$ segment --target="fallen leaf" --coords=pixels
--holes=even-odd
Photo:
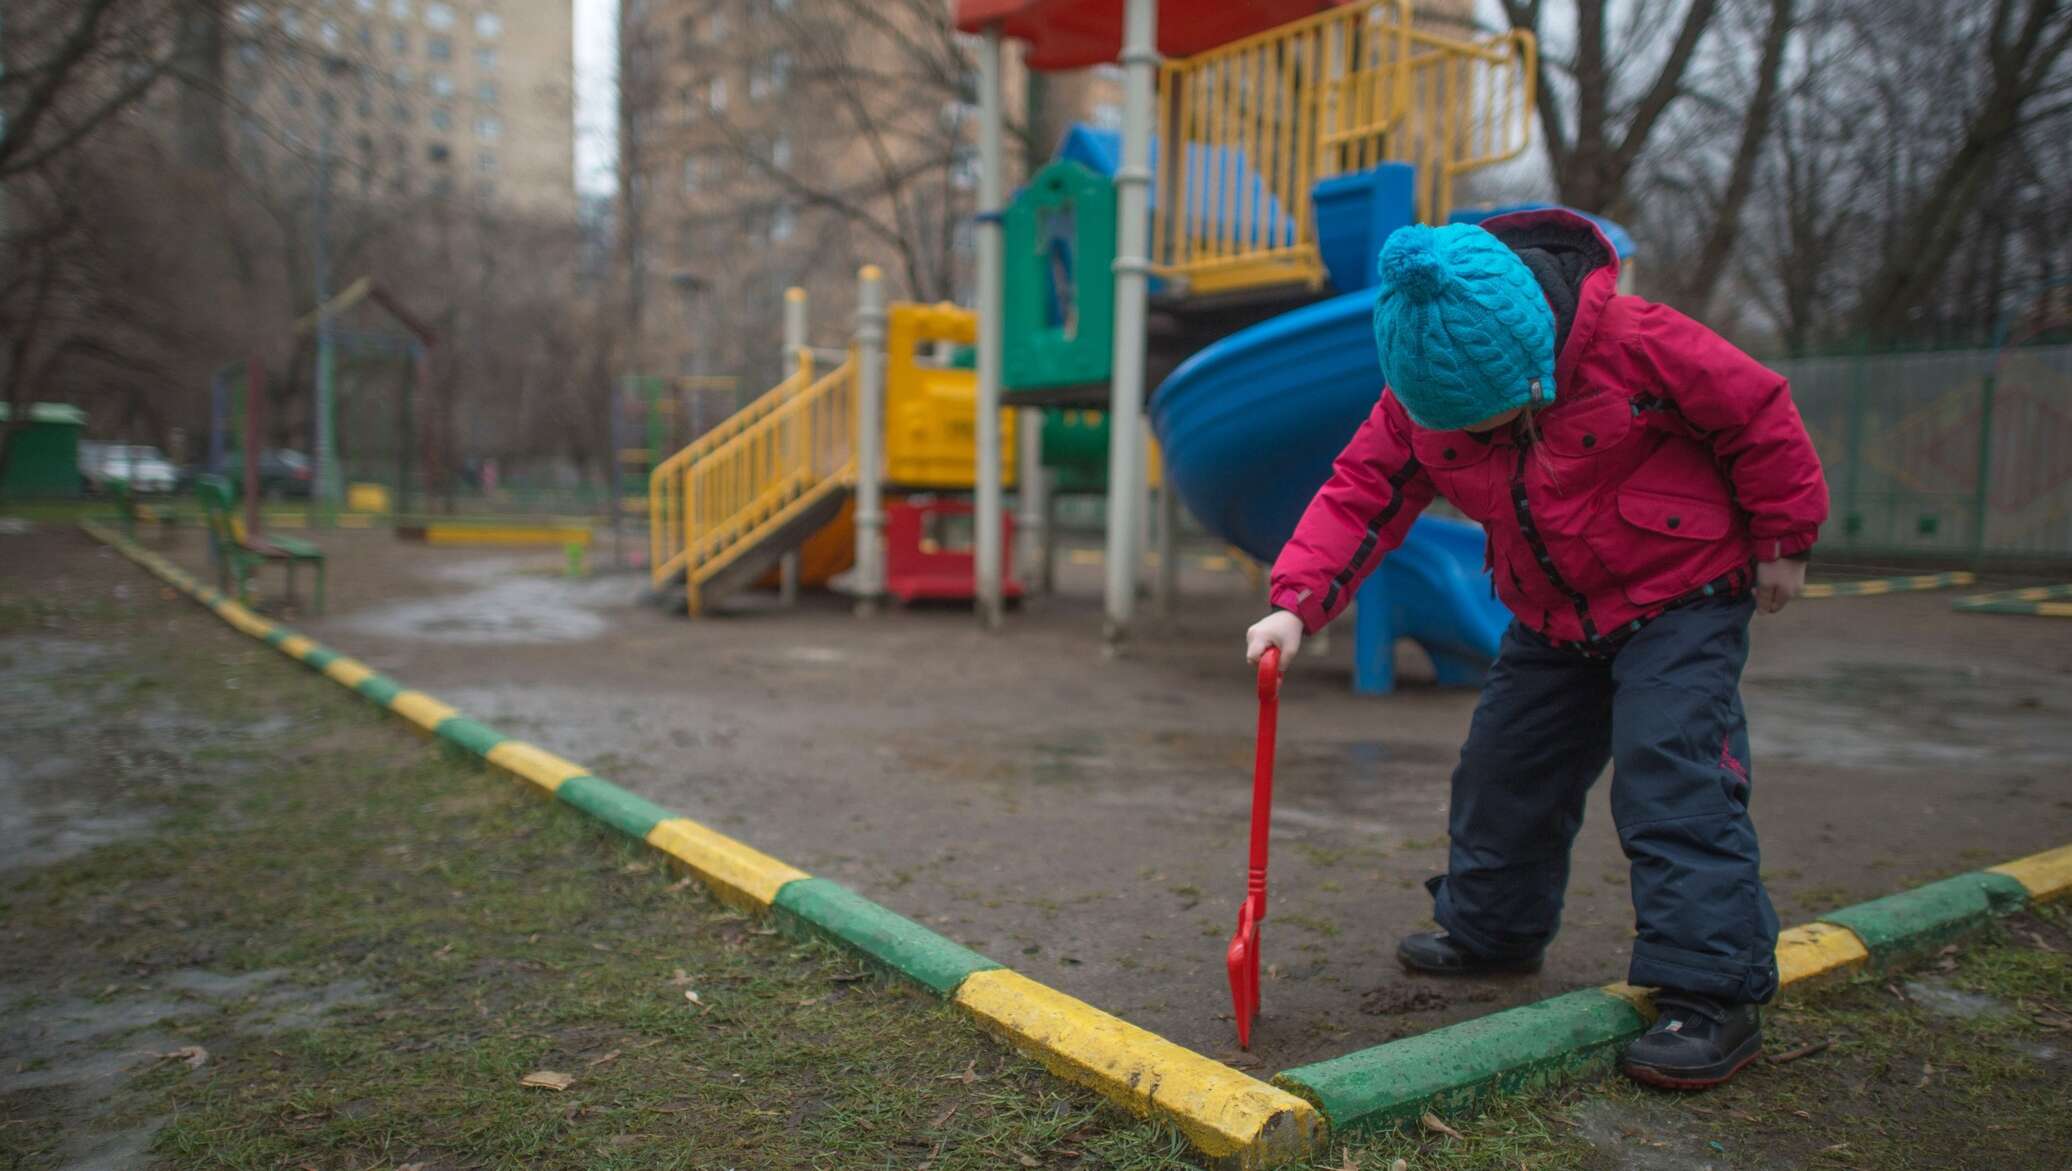
[[[568,1089],[573,1083],[573,1077],[564,1073],[548,1070],[538,1070],[523,1076],[520,1081],[520,1086],[543,1088],[559,1092]]]
[[[980,1079],[975,1070],[975,1058],[967,1063],[966,1067],[958,1079],[964,1084],[971,1084]]]
[[[686,988],[684,991],[684,997],[689,1003],[702,1006],[703,1002],[697,991],[693,989]]]
[[[160,1059],[173,1060],[182,1060],[192,1068],[199,1068],[209,1057],[208,1051],[200,1046],[184,1046],[159,1054]]]
[[[647,872],[653,868],[650,864],[642,862],[632,862],[622,868],[621,873],[628,874],[638,874]]]
[[[443,958],[452,952],[454,945],[450,942],[435,950],[432,954],[432,958]]]
[[[797,1007],[809,1007],[820,1003],[822,998],[818,997],[814,997],[801,1000],[797,1003]]]
[[[664,888],[666,892],[675,892],[684,890],[691,886],[694,880],[691,877],[687,876],[670,884]]]
[[[1267,968],[1266,973],[1267,977],[1271,979],[1278,980],[1282,978],[1281,970],[1277,964],[1270,964]]]
[[[586,1062],[586,1066],[595,1067],[616,1060],[621,1054],[621,1050],[614,1050]]]
[[[1022,1167],[1037,1167],[1041,1166],[1040,1162],[1034,1158],[1026,1154],[1020,1154],[1017,1159]]]
[[[1455,1139],[1465,1139],[1462,1134],[1448,1125],[1435,1114],[1428,1111],[1422,1115],[1420,1122],[1424,1129],[1432,1132],[1446,1135]]]
[[[960,1107],[953,1105],[930,1122],[929,1129],[938,1130],[945,1126],[957,1112]]]
[[[1934,1072],[1932,1065],[1929,1061],[1923,1060],[1921,1075],[1915,1086],[1916,1089],[1925,1088],[1929,1083]]]
[[[1809,1121],[1814,1118],[1810,1113],[1802,1109],[1795,1109],[1791,1112],[1798,1117]]]
[[[1408,1171],[1409,1167],[1407,1159],[1403,1158],[1397,1158],[1391,1165],[1390,1171]]]

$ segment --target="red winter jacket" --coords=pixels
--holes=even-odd
[[[1784,379],[1676,310],[1615,292],[1617,257],[1594,224],[1569,212],[1546,209],[1494,217],[1483,225],[1531,261],[1557,317],[1556,402],[1534,415],[1538,446],[1518,425],[1483,434],[1421,429],[1387,389],[1336,461],[1332,476],[1311,502],[1273,568],[1270,600],[1317,632],[1346,608],[1365,576],[1401,542],[1417,514],[1439,493],[1486,529],[1489,564],[1499,597],[1525,625],[1553,639],[1587,643],[1605,639],[1734,569],[1810,550],[1828,510],[1824,475]]]

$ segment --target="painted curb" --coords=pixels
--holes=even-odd
[[[2042,587],[2033,587],[1961,598],[1952,603],[1952,609],[1959,612],[2013,614],[2072,618],[2072,590],[2072,583]]]
[[[1399,1126],[1415,1120],[1427,1109],[1459,1109],[1496,1094],[1538,1089],[1561,1080],[1607,1072],[1616,1061],[1617,1050],[1653,1020],[1652,990],[1622,984],[1575,992],[1283,1072],[1274,1083],[1319,1106],[1334,1131]],[[1808,985],[1893,961],[1946,942],[2027,905],[2072,897],[2072,844],[1977,872],[1968,873],[1831,912],[1820,921],[1781,931],[1777,949],[1781,991],[1803,990]]]
[[[1170,1122],[1220,1165],[1252,1171],[1318,1152],[1325,1138],[1326,1124],[1309,1102],[1150,1033],[1010,970],[829,880],[812,876],[596,776],[583,766],[461,714],[433,696],[408,688],[358,661],[262,616],[101,525],[82,520],[82,530],[210,609],[225,623],[298,661],[457,749],[495,766],[612,828],[644,842],[702,879],[720,900],[741,910],[772,914],[791,927],[828,938],[957,1003],[980,1024],[1065,1079],[1090,1087],[1137,1114]]]
[[[1803,588],[1799,597],[1811,599],[1889,595],[1893,593],[1929,591],[1975,584],[1976,575],[1967,571],[1946,572],[1851,581],[1812,583]]]

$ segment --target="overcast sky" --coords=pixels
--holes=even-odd
[[[616,103],[614,97],[616,0],[574,0],[575,108],[575,165],[577,190],[584,194],[610,194],[614,188],[614,157],[616,150]]]

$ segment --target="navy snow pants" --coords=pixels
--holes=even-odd
[[[1637,932],[1627,979],[1633,984],[1684,989],[1732,1002],[1767,1002],[1775,992],[1777,918],[1759,877],[1758,841],[1748,811],[1750,776],[1747,728],[1739,691],[1754,603],[1745,597],[1712,599],[1665,612],[1635,633],[1610,658],[1590,658],[1513,624],[1485,684],[1451,787],[1449,874],[1432,882],[1436,923],[1475,952],[1492,957],[1524,957],[1544,949],[1557,929],[1586,793],[1609,760],[1614,765],[1610,806],[1629,863]]]

